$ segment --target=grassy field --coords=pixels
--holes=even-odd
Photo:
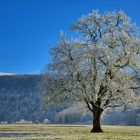
[[[32,124],[34,125],[0,125],[0,140],[140,140],[140,127],[128,126],[103,126],[104,133],[100,133],[94,134],[89,133],[90,130],[92,126],[80,125],[36,125]]]

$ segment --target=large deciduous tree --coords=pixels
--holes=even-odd
[[[139,94],[134,91],[138,88],[137,82],[134,78],[134,74],[139,68],[139,63],[140,41],[138,31],[136,26],[132,24],[130,18],[125,15],[122,11],[118,12],[113,12],[107,13],[100,15],[98,11],[94,11],[89,14],[80,18],[76,24],[72,25],[71,30],[76,32],[72,35],[76,38],[68,40],[62,35],[58,44],[51,48],[50,53],[51,51],[52,60],[50,64],[45,68],[45,72],[46,76],[45,81],[45,97],[44,99],[48,105],[63,102],[83,102],[87,107],[93,114],[93,128],[90,132],[102,132],[100,121],[101,115],[106,108],[111,107],[117,107],[122,106],[126,104],[131,104],[139,100]]]

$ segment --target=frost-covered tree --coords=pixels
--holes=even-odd
[[[139,70],[139,66],[140,40],[137,27],[131,22],[130,18],[125,15],[123,11],[117,12],[113,12],[107,13],[100,15],[98,11],[94,11],[89,14],[80,18],[76,24],[72,25],[71,30],[76,32],[74,35],[75,39],[67,40],[62,34],[58,44],[51,48],[50,53],[51,51],[52,60],[50,64],[45,68],[45,90],[44,94],[45,96],[44,101],[49,105],[56,103],[65,102],[79,102],[84,103],[87,107],[93,114],[93,128],[90,132],[102,132],[100,122],[100,118],[102,113],[106,108],[111,107],[118,107],[122,106],[126,104],[137,104],[137,101],[140,101],[140,96],[135,91],[138,86],[136,81],[134,78],[134,73]]]

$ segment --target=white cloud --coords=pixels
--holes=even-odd
[[[0,72],[0,76],[5,75],[16,75],[14,73],[10,73]]]

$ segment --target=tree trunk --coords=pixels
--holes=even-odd
[[[101,126],[101,121],[100,123],[101,115],[103,111],[102,109],[99,109],[93,112],[94,119],[93,117],[93,129],[91,131],[92,134],[93,132],[96,133],[103,132]]]

